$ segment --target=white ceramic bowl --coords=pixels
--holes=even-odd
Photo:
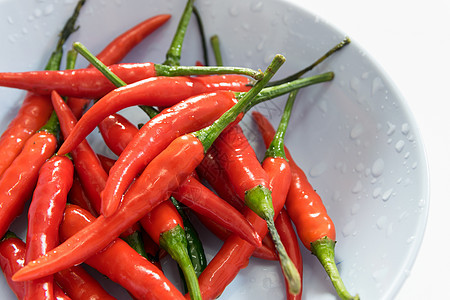
[[[359,293],[362,299],[392,299],[407,276],[420,246],[426,222],[428,207],[428,181],[427,164],[418,130],[405,101],[379,66],[375,65],[366,51],[354,42],[324,62],[310,74],[333,70],[336,76],[333,82],[305,89],[299,95],[287,135],[287,144],[297,162],[305,171],[323,199],[337,230],[336,260],[343,279],[351,293]],[[264,69],[276,53],[284,54],[287,60],[277,77],[290,74],[306,66],[344,38],[345,33],[340,32],[291,1],[274,0],[268,1],[220,1],[198,0],[196,4],[202,16],[207,36],[218,34],[221,40],[224,64]],[[76,1],[11,1],[0,1],[0,71],[42,70],[55,43],[57,34],[65,20],[72,11]],[[168,23],[144,41],[126,57],[126,62],[145,61],[162,62],[185,2],[180,0],[158,1],[154,0],[116,1],[87,1],[79,18],[80,29],[70,39],[67,45],[74,41],[80,41],[95,54],[118,34],[145,18],[160,13],[171,13],[173,17]],[[251,259],[249,266],[243,270],[223,293],[220,299],[283,299],[285,291],[282,277],[277,263]],[[304,263],[304,299],[324,300],[337,298],[332,287],[316,258],[302,248]],[[0,117],[0,131],[4,130],[19,108],[24,92],[0,87],[1,106]],[[183,48],[182,63],[189,65],[202,58],[200,40],[195,21],[191,21]],[[257,107],[276,125],[280,119],[285,97]],[[212,258],[221,243],[194,220],[204,241],[208,259]],[[261,140],[250,117],[246,117],[244,127],[248,137],[261,156],[264,150]],[[129,299],[129,295],[121,288],[91,271],[119,299]],[[95,132],[88,137],[92,145],[99,152],[111,155]],[[23,237],[26,229],[25,214],[12,225],[12,229]],[[145,121],[146,117],[132,109],[126,109],[122,113],[137,123]],[[0,281],[0,299],[14,299],[3,277]],[[162,262],[170,277],[179,285],[174,265],[169,259]],[[79,58],[77,66],[82,67],[87,63]]]

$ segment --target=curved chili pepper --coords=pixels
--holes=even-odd
[[[212,219],[217,223],[258,247],[261,247],[261,239],[248,222],[238,211],[225,201],[221,199],[215,194],[198,181],[195,177],[191,176],[183,182],[172,195],[179,201],[198,213]]]
[[[264,73],[264,77],[229,110],[211,125],[193,133],[186,134],[175,139],[157,156],[153,159],[130,187],[124,197],[121,207],[110,217],[99,216],[96,220],[47,254],[29,263],[13,276],[14,280],[23,281],[42,277],[60,270],[82,262],[88,257],[104,248],[122,232],[141,218],[161,202],[168,199],[170,195],[194,170],[202,160],[205,152],[209,149],[214,141],[220,134],[247,106],[271,78],[285,60],[283,56],[277,55],[272,63]]]
[[[2,149],[2,154],[0,160],[0,177],[21,151],[27,139],[29,138],[46,123],[51,114],[53,109],[49,100],[49,98],[31,93],[27,93],[17,114],[0,137],[0,149]],[[75,22],[78,16],[79,12],[85,1],[80,0],[77,4],[72,15],[69,17],[59,35],[59,39],[55,48],[47,63],[46,70],[55,70],[59,69],[63,53],[63,45],[71,34],[76,31]]]
[[[39,172],[39,176],[28,211],[28,227],[26,241],[26,250],[25,263],[29,262],[46,253],[59,244],[58,230],[63,214],[66,203],[67,195],[72,184],[73,176],[73,165],[70,159],[65,156],[54,156],[43,164]],[[26,297],[30,298],[35,297],[39,299],[53,299],[53,275],[35,280],[29,281],[25,284]]]
[[[102,166],[96,154],[90,146],[87,140],[83,140],[78,146],[71,151],[71,155],[73,159],[75,168],[85,191],[88,197],[92,202],[94,208],[99,214],[101,206],[101,198],[100,194],[104,188],[108,175]],[[55,111],[59,118],[61,130],[64,136],[67,137],[74,127],[77,121],[67,104],[56,92],[52,92],[52,101]]]
[[[114,239],[106,249],[88,258],[85,263],[96,269],[113,281],[121,285],[135,297],[139,299],[179,299],[183,296],[180,293],[158,268],[131,248],[129,245],[120,239]],[[81,230],[82,231],[94,222],[95,218],[86,211],[74,205],[68,205],[66,208],[63,221],[60,228],[60,235],[62,240],[66,240]]]
[[[116,299],[109,294],[83,267],[79,266],[74,266],[56,273],[54,275],[55,280],[60,287],[67,293],[70,298],[74,300],[97,299],[113,300]]]
[[[217,237],[221,240],[224,241],[233,234],[232,232],[223,227],[219,225],[209,218],[197,213],[196,214],[197,217],[203,225]],[[260,247],[256,247],[254,252],[253,252],[252,256],[255,257],[266,260],[278,260],[278,256],[275,251],[275,248],[271,248],[267,246],[264,242]]]
[[[25,295],[25,286],[26,282],[16,282],[12,280],[12,275],[24,266],[26,251],[26,244],[12,232],[8,231],[5,235],[0,242],[0,266],[5,276],[7,282],[10,287],[18,299],[24,299]],[[60,287],[55,285],[53,291],[54,291],[55,299],[60,300],[70,300],[61,289]]]
[[[340,296],[345,299],[359,299],[358,295],[352,296],[347,292],[334,262],[335,227],[333,222],[327,213],[321,198],[311,185],[306,175],[294,160],[286,147],[285,152],[292,170],[292,177],[290,190],[286,202],[286,207],[290,216],[296,227],[300,239],[306,248],[312,251],[319,259],[329,274],[335,288]],[[266,144],[274,134],[274,129],[268,120],[261,114],[256,111],[252,113]],[[318,250],[314,250],[315,246]]]
[[[5,276],[6,281],[18,299],[23,299],[25,292],[25,282],[18,282],[11,279],[14,274],[25,265],[25,256],[26,246],[24,242],[13,233],[9,230],[3,237],[0,243],[0,266]]]
[[[160,14],[147,19],[141,22],[128,30],[117,37],[106,46],[101,52],[96,55],[97,58],[107,65],[115,64],[120,61],[137,45],[146,37],[167,22],[171,18],[171,14]]]
[[[286,278],[289,282],[289,287],[292,294],[297,294],[300,292],[301,282],[298,271],[286,252],[285,248],[279,237],[274,223],[275,213],[273,209],[271,192],[269,188],[269,179],[268,175],[261,165],[253,149],[244,134],[240,126],[237,125],[224,132],[221,136],[215,143],[213,147],[215,147],[219,153],[220,163],[225,171],[238,196],[245,201],[245,204],[249,207],[259,216],[265,220],[279,255],[280,260],[283,272]]]
[[[196,169],[200,177],[208,182],[208,183],[219,196],[220,197],[229,203],[239,211],[242,212],[245,206],[242,200],[237,196],[236,192],[230,182],[222,166],[218,162],[219,158],[216,156],[218,155],[217,150],[212,146],[207,152],[201,164]]]
[[[12,163],[10,167],[4,173],[0,180],[0,236],[4,234],[14,219],[21,214],[25,204],[32,194],[33,190],[38,178],[39,169],[43,165],[45,161],[53,155],[57,146],[57,140],[54,134],[47,131],[39,131],[27,140],[21,152]]]
[[[200,276],[199,281],[203,299],[214,299],[219,296],[230,282],[234,279],[241,269],[248,267],[249,259],[255,250],[255,247],[240,238],[236,235],[231,235],[224,243],[221,248]],[[290,176],[289,165],[277,165],[267,161],[262,165],[269,176],[270,180],[269,186],[272,191],[272,201],[276,215],[277,215],[283,206],[289,187],[289,182],[286,182],[286,176]],[[246,208],[244,214],[247,219],[253,226],[260,236],[265,236],[268,231],[267,223],[248,208]]]
[[[53,89],[62,95],[73,97],[86,98],[99,98],[114,90],[115,86],[98,70],[94,68],[85,68],[84,69],[53,71],[0,72],[0,86],[25,90],[44,95],[49,95]],[[210,84],[220,84],[233,86],[239,84],[248,85],[252,83],[250,79],[241,75],[231,75],[233,74],[240,74],[249,75],[253,78],[260,78],[261,73],[250,69],[235,67],[213,67],[191,66],[168,66],[148,62],[144,63],[123,63],[111,65],[107,68],[128,84],[135,84],[141,81],[146,81],[152,78],[160,76],[176,77],[199,75],[230,74],[230,75],[216,75],[217,79]],[[200,83],[207,84],[209,81]]]
[[[112,170],[103,193],[104,197],[111,207],[103,212],[107,215],[114,211],[119,203],[123,193],[139,172],[151,159],[158,152],[167,145],[170,140],[184,133],[196,130],[209,124],[227,109],[236,103],[236,99],[246,94],[234,93],[227,91],[219,91],[214,93],[191,97],[167,109],[145,124],[136,136],[119,158],[118,162]],[[136,104],[135,100],[141,101],[143,97],[122,98],[121,108],[112,106],[120,101],[108,103],[113,97],[106,102],[97,102],[79,121],[71,134],[59,149],[58,154],[64,154],[69,152],[81,141],[106,117],[119,109]],[[333,73],[326,73],[317,76],[303,79],[280,86],[265,89],[252,100],[252,105],[277,97],[294,89],[333,79]],[[130,89],[129,92],[137,96],[141,87],[135,85],[135,89]],[[163,89],[157,88],[166,95],[175,93],[166,93],[167,88],[163,84]],[[167,139],[154,139],[158,135],[164,135]],[[117,98],[125,97],[128,93],[118,94]],[[122,88],[130,88],[134,85],[128,85]],[[157,80],[166,78],[158,76]],[[160,143],[157,147],[156,142]],[[205,77],[197,77],[200,79]],[[143,103],[148,105],[151,103]]]
[[[0,138],[0,149],[2,149],[2,154],[0,160],[0,176],[1,176],[21,151],[27,139],[31,137],[36,131],[44,125],[50,116],[53,109],[48,97],[31,93],[27,93],[23,102],[15,118],[10,122],[7,129],[2,134]]]
[[[188,253],[187,250],[187,242],[183,226],[183,220],[172,203],[168,199],[157,206],[139,221],[144,229],[156,243],[160,245],[162,249],[166,250],[170,255],[178,264],[182,271],[187,285],[188,290],[192,293],[192,299],[201,299],[200,294],[197,277]]]

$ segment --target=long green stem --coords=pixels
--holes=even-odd
[[[166,54],[166,61],[162,64],[175,66],[180,65],[180,62],[182,46],[187,28],[192,14],[194,0],[187,0],[185,8],[179,22],[176,32],[174,36],[171,44]]]
[[[199,286],[198,279],[192,264],[191,260],[187,251],[187,244],[186,237],[184,231],[178,224],[177,226],[169,230],[162,233],[159,241],[162,248],[167,251],[172,258],[176,261],[182,270],[185,278],[190,297],[196,300],[201,300],[201,294]]]
[[[217,67],[218,66],[223,66],[223,61],[220,48],[220,43],[218,35],[213,35],[210,39],[210,41],[213,51],[215,58]]]
[[[260,93],[255,97],[245,111],[247,111],[256,105],[260,103],[280,96],[301,88],[312,85],[325,82],[330,81],[334,78],[334,72],[327,72],[321,74],[308,77],[302,78],[286,83],[281,84],[277,86],[273,86],[262,89]]]
[[[155,64],[155,69],[158,76],[176,76],[199,75],[227,74],[237,74],[249,76],[257,80],[262,79],[263,75],[261,71],[254,70],[249,68],[238,67],[230,66],[232,67],[214,66],[170,66],[162,64]]]
[[[303,69],[298,72],[291,75],[280,80],[269,82],[267,85],[267,87],[279,85],[288,82],[292,81],[299,78],[314,68],[330,56],[347,45],[350,44],[351,41],[349,37],[345,37],[341,42],[337,44],[309,66]]]
[[[265,158],[270,157],[280,157],[286,159],[284,139],[289,121],[291,116],[292,109],[299,90],[295,90],[290,93],[286,102],[282,117],[274,137],[271,142],[265,153]]]
[[[202,142],[205,152],[209,149],[215,140],[226,127],[242,112],[246,109],[249,104],[258,94],[264,87],[267,82],[271,79],[285,61],[285,57],[279,54],[278,53],[264,73],[264,77],[256,83],[254,87],[245,93],[238,93],[236,97],[240,100],[232,108],[227,111],[211,125],[196,132],[193,134]]]
[[[61,31],[59,35],[59,39],[57,45],[50,58],[45,69],[48,70],[59,70],[61,61],[63,54],[63,46],[71,34],[77,30],[78,30],[79,26],[75,26],[78,17],[82,7],[86,0],[80,0],[77,4],[71,17],[66,21],[65,25]]]
[[[359,295],[352,296],[347,290],[339,274],[335,261],[335,254],[334,250],[335,246],[335,242],[327,237],[325,237],[311,243],[311,249],[312,253],[316,256],[324,268],[330,279],[337,293],[341,299],[346,300],[358,300],[360,299]]]
[[[202,19],[200,14],[196,6],[193,6],[193,13],[196,18],[198,26],[201,39],[202,48],[203,52],[204,64],[205,66],[209,66],[209,58],[207,49],[207,45],[205,35],[204,27]]]

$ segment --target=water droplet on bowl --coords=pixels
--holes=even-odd
[[[358,180],[354,186],[353,187],[351,191],[355,194],[360,193],[363,189],[363,182],[362,184],[361,180]]]
[[[390,136],[394,133],[396,128],[395,124],[391,123],[392,122],[387,122],[388,128],[387,132],[385,133],[389,136]]]
[[[362,124],[361,123],[357,123],[351,130],[350,133],[350,138],[353,140],[359,137],[364,132],[364,128]]]
[[[327,168],[327,165],[324,161],[320,162],[315,165],[310,169],[309,174],[312,177],[318,177],[324,173]]]
[[[399,154],[402,151],[405,145],[405,142],[403,140],[399,140],[395,145],[395,149]]]
[[[262,11],[263,7],[263,2],[261,1],[260,1],[253,3],[250,7],[251,11],[256,12]]]
[[[356,235],[356,222],[355,220],[351,220],[342,227],[342,233],[344,237],[346,237],[352,235]]]
[[[385,167],[384,160],[381,158],[379,158],[375,160],[372,166],[371,171],[372,176],[377,177],[381,176],[384,170],[384,165]]]
[[[388,201],[392,195],[393,194],[393,190],[392,188],[387,190],[383,193],[382,198],[383,201]]]
[[[379,91],[383,89],[384,89],[384,85],[381,79],[381,78],[378,77],[374,78],[374,79],[372,83],[372,92],[371,90],[372,96],[378,92]]]

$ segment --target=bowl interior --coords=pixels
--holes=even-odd
[[[353,41],[350,45],[328,59],[309,74],[316,74],[327,71],[335,71],[335,79],[331,82],[304,89],[299,93],[286,137],[286,143],[296,161],[303,169],[321,196],[336,226],[337,234],[336,258],[341,275],[351,293],[359,293],[363,299],[392,299],[407,277],[421,242],[426,221],[428,206],[428,178],[427,165],[418,129],[404,99],[383,71],[357,42]],[[292,1],[220,1],[198,0],[196,4],[203,19],[206,35],[219,34],[225,64],[264,69],[277,53],[283,54],[288,60],[276,76],[280,78],[293,73],[308,65],[344,38],[345,34],[300,7]],[[126,57],[125,62],[147,61],[162,62],[185,2],[178,0],[159,1],[153,0],[129,1],[101,1],[87,2],[79,18],[80,28],[68,42],[81,41],[95,54],[119,33],[148,17],[160,13],[172,13],[172,19],[143,42]],[[56,41],[56,35],[66,18],[72,11],[75,1],[30,1],[24,6],[12,1],[0,1],[0,14],[5,25],[0,27],[1,52],[0,71],[21,71],[42,69]],[[280,299],[284,297],[284,282],[278,264],[252,258],[248,267],[241,272],[222,295],[221,299]],[[335,299],[335,293],[321,266],[309,252],[302,248],[304,264],[304,299]],[[0,127],[3,131],[18,109],[24,92],[0,87],[1,98]],[[183,49],[182,64],[191,65],[202,58],[200,39],[195,19],[191,20]],[[287,97],[282,97],[255,107],[277,126]],[[248,138],[260,157],[264,152],[264,146],[251,116],[247,115],[241,123]],[[222,243],[194,220],[205,243],[206,255],[210,261]],[[99,152],[114,157],[95,132],[89,136],[89,142]],[[125,109],[121,113],[136,123],[145,122],[147,117],[135,109]],[[177,270],[169,259],[162,262],[169,277],[178,284]],[[14,223],[12,228],[24,237],[26,218],[26,213]],[[95,275],[120,297],[128,297],[125,291]],[[4,299],[14,299],[2,278],[0,293]],[[80,57],[78,67],[86,66],[86,62]],[[213,60],[212,51],[208,57]]]

